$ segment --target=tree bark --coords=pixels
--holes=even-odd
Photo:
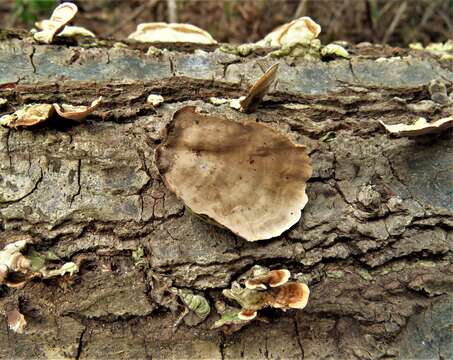
[[[453,80],[452,65],[409,50],[372,46],[351,49],[352,59],[327,62],[269,58],[265,52],[244,57],[223,53],[214,47],[181,47],[146,55],[143,46],[130,44],[127,48],[106,42],[83,44],[37,45],[24,35],[6,35],[0,41],[0,97],[9,100],[0,111],[8,114],[27,102],[87,104],[102,94],[102,106],[83,123],[69,126],[54,119],[41,126],[19,130],[0,128],[0,216],[1,222],[0,249],[14,238],[30,238],[34,249],[53,251],[66,262],[85,258],[78,275],[48,280],[34,280],[19,290],[1,287],[0,301],[18,301],[28,323],[24,335],[11,332],[5,324],[0,330],[0,358],[152,359],[183,358],[223,359],[330,358],[343,359],[416,358],[444,359],[453,357],[452,173],[453,147],[451,132],[418,140],[394,138],[385,133],[378,120],[388,123],[406,122],[418,116],[436,119],[452,111],[451,105],[439,105],[431,112],[421,114],[407,106],[429,98],[427,84],[437,78],[451,87]],[[195,217],[164,187],[153,162],[153,151],[161,140],[160,130],[178,108],[191,103],[208,112],[250,119],[269,124],[306,146],[315,170],[307,190],[309,201],[298,224],[278,238],[250,243]],[[172,326],[180,314],[169,295],[158,296],[158,284],[165,283],[203,293],[212,305],[238,276],[256,264],[289,269],[294,277],[307,282],[312,292],[307,307],[301,311],[263,311],[269,322],[254,322],[230,337],[209,328],[218,317],[214,309],[206,321],[192,328],[183,323],[175,332]],[[273,62],[280,61],[278,83],[266,102],[251,115],[241,114],[225,106],[210,105],[209,97],[239,97]],[[156,109],[145,101],[150,92],[164,95],[165,103]],[[140,247],[144,249],[145,261],[138,264],[132,253]]]

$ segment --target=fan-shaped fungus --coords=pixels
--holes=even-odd
[[[55,103],[53,105],[58,115],[64,118],[76,121],[80,121],[82,120],[96,109],[100,105],[102,98],[102,96],[92,102],[90,106],[77,106],[65,104],[60,105]]]
[[[266,274],[261,276],[246,280],[245,285],[248,289],[267,289],[267,286],[273,287],[277,287],[287,282],[290,276],[290,272],[284,268],[280,270],[274,270],[270,271]]]
[[[265,38],[258,42],[259,45],[265,46],[276,47],[289,46],[300,43],[309,43],[311,40],[316,39],[321,31],[321,27],[309,17],[301,17],[301,18],[294,20],[279,27],[267,35]]]
[[[166,129],[166,137],[155,153],[156,164],[167,187],[181,199],[192,212],[210,219],[249,241],[268,239],[279,235],[297,222],[308,199],[305,192],[306,184],[312,173],[312,168],[304,146],[293,143],[290,139],[272,128],[255,122],[236,122],[222,117],[197,113],[194,107],[188,106],[177,111]]]
[[[438,133],[451,127],[453,127],[453,116],[443,118],[430,123],[428,123],[426,119],[422,117],[418,118],[413,125],[402,124],[388,125],[381,121],[380,122],[385,128],[388,132],[397,136],[412,137],[428,134]]]
[[[287,308],[303,309],[307,304],[310,292],[308,287],[306,284],[297,282],[291,282],[283,285],[277,288],[272,290],[272,300],[268,302],[270,306],[276,308],[289,309]]]
[[[129,39],[135,40],[141,42],[181,42],[205,44],[213,44],[217,43],[208,32],[193,25],[189,24],[168,24],[164,22],[158,22],[156,23],[147,23],[139,24],[136,31],[129,35]]]

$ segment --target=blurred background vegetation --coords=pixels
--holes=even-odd
[[[311,17],[322,26],[321,40],[325,43],[335,40],[344,40],[356,43],[366,41],[376,43],[387,43],[394,46],[406,46],[410,43],[418,41],[424,43],[445,41],[453,38],[453,0],[224,0],[74,0],[80,10],[76,20],[77,24],[88,28],[101,37],[123,38],[135,30],[136,25],[143,22],[166,21],[187,22],[198,26],[210,32],[218,41],[235,43],[252,42],[259,40],[276,27],[295,18],[306,15]],[[30,29],[36,20],[49,17],[53,8],[61,1],[55,0],[0,0],[0,28],[10,27]]]

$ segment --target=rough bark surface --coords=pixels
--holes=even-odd
[[[453,65],[403,50],[372,46],[355,49],[352,59],[328,62],[270,58],[258,53],[243,58],[206,47],[203,52],[189,47],[167,50],[150,57],[141,46],[119,47],[108,43],[84,44],[37,45],[22,35],[2,35],[0,43],[0,97],[8,99],[0,113],[10,113],[22,104],[36,102],[87,104],[100,94],[105,98],[100,108],[83,124],[68,127],[55,120],[37,128],[21,130],[0,129],[0,247],[17,237],[30,237],[37,250],[51,250],[67,261],[85,257],[79,274],[71,279],[35,280],[20,290],[0,288],[0,301],[18,300],[29,325],[23,335],[12,333],[5,324],[0,327],[0,358],[153,359],[183,358],[236,359],[404,358],[445,359],[453,357],[452,171],[453,147],[451,132],[418,140],[392,138],[385,134],[378,120],[396,124],[421,115],[435,119],[452,111],[447,104],[423,115],[406,106],[429,98],[427,84],[433,79],[443,80],[451,90]],[[309,201],[298,224],[278,238],[252,244],[196,218],[164,187],[153,162],[153,151],[161,140],[159,131],[176,109],[188,104],[232,118],[238,116],[266,123],[307,145],[315,171],[307,189]],[[312,290],[309,304],[304,311],[267,311],[268,323],[255,323],[228,337],[209,328],[217,318],[214,310],[206,321],[194,328],[183,324],[173,333],[173,324],[181,311],[172,311],[172,299],[159,296],[157,283],[171,282],[174,286],[196,290],[213,302],[234,279],[255,264],[288,268],[296,277],[307,282]],[[275,61],[281,62],[277,85],[269,98],[254,114],[246,115],[208,102],[209,96],[237,97]],[[149,93],[162,94],[167,102],[156,110],[145,101]],[[145,266],[135,263],[131,253],[142,246],[145,252]]]

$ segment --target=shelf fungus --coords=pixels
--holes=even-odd
[[[155,163],[167,187],[179,197],[192,212],[229,230],[249,241],[269,239],[278,236],[299,221],[301,212],[308,200],[305,190],[307,181],[312,173],[311,161],[305,152],[305,146],[293,143],[288,137],[269,127],[254,121],[244,122],[235,121],[216,115],[206,115],[198,113],[192,105],[177,110],[164,132],[164,140],[155,151]]]
[[[20,109],[11,114],[0,117],[0,125],[6,126],[11,128],[26,127],[37,125],[44,122],[50,118],[54,113],[55,110],[59,116],[63,118],[79,122],[84,119],[96,109],[101,104],[102,97],[100,97],[93,101],[90,106],[76,106],[65,104],[60,105],[58,104],[29,104],[24,106]]]
[[[312,40],[317,38],[321,31],[321,27],[309,17],[302,17],[280,26],[270,33],[263,39],[256,44],[263,45],[261,46],[276,47],[291,46],[300,43],[308,43]]]
[[[42,24],[44,29],[34,34],[34,39],[40,42],[48,44],[52,43],[56,35],[58,35],[70,21],[74,18],[78,11],[77,5],[69,2],[64,2],[55,8],[49,20]]]
[[[269,68],[252,86],[248,91],[246,95],[239,98],[232,99],[212,97],[208,99],[212,104],[217,106],[227,104],[232,108],[240,111],[246,113],[250,113],[256,110],[258,106],[262,101],[264,97],[268,92],[271,86],[275,81],[277,77],[277,71],[279,66],[278,62]]]
[[[148,96],[146,102],[147,100],[147,104],[148,103],[155,107],[159,107],[163,102],[164,104],[164,99],[161,95],[155,94],[151,94],[149,95]]]
[[[241,111],[246,113],[250,113],[254,111],[267,93],[277,77],[277,71],[279,66],[278,62],[269,68],[257,81],[250,89],[245,97],[239,101]]]
[[[233,282],[231,289],[223,290],[223,295],[228,298],[237,302],[241,305],[243,311],[240,316],[244,319],[253,316],[253,312],[268,307],[279,308],[284,310],[291,309],[303,309],[307,304],[309,296],[309,289],[306,284],[298,282],[287,282],[280,286],[265,290],[263,290],[244,288],[237,282]]]
[[[168,24],[164,22],[159,22],[155,23],[144,23],[138,25],[136,31],[129,35],[128,38],[135,41],[148,43],[156,42],[171,43],[178,42],[204,44],[213,44],[217,43],[207,31],[190,24]]]
[[[266,274],[246,280],[245,283],[246,288],[251,289],[267,289],[267,286],[272,287],[277,287],[282,285],[288,281],[290,277],[290,272],[285,269],[280,270],[271,270]]]
[[[388,125],[381,121],[380,122],[385,128],[387,132],[394,135],[404,137],[415,137],[428,134],[432,134],[439,133],[453,127],[453,116],[451,116],[428,123],[426,119],[420,116],[412,125],[402,124]]]
[[[61,105],[54,103],[53,105],[56,111],[60,117],[71,120],[76,121],[80,121],[84,119],[96,109],[100,104],[102,100],[102,96],[95,100],[88,106],[77,106],[66,104],[61,104]]]
[[[237,281],[233,282],[231,288],[223,290],[223,294],[226,298],[236,301],[241,307],[240,309],[230,308],[228,312],[222,308],[219,312],[222,317],[214,324],[213,328],[216,328],[228,325],[226,329],[235,331],[258,316],[258,311],[267,307],[271,307],[284,310],[291,309],[303,309],[307,304],[310,291],[306,284],[299,282],[288,282],[291,273],[287,269],[279,270],[268,270],[262,267],[255,267],[237,279],[241,281],[245,279],[245,288]]]
[[[325,46],[321,49],[321,57],[324,59],[344,58],[348,59],[350,57],[348,51],[342,46],[338,44],[332,43]]]
[[[52,262],[60,259],[50,252],[45,253],[41,253],[30,249],[24,256],[23,252],[28,243],[27,240],[20,240],[5,246],[0,252],[0,285],[5,285],[11,288],[21,288],[30,280],[38,277],[46,279],[63,275],[68,273],[72,275],[79,270],[77,264],[70,262],[65,263],[57,269]]]
[[[12,114],[6,115],[0,117],[0,125],[7,126],[12,128],[23,127],[27,127],[31,126],[36,125],[45,121],[52,115],[54,111],[54,107],[49,104],[28,104],[23,107]]]

